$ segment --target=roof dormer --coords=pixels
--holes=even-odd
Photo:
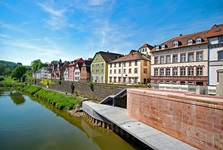
[[[162,44],[161,48],[162,50],[166,48],[166,45],[164,44]]]
[[[201,43],[202,42],[202,38],[201,37],[197,37],[196,40],[196,44]]]
[[[174,47],[178,47],[179,45],[179,41],[176,40],[174,41],[172,46]]]
[[[157,44],[155,47],[156,50],[159,50],[160,48],[159,44],[158,46]]]
[[[193,39],[189,38],[191,39],[188,39],[187,44],[188,45],[192,45],[193,43]]]

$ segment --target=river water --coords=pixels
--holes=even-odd
[[[107,150],[130,150],[135,148],[110,130],[98,127],[93,127],[87,120],[79,118],[74,117],[65,112],[58,110],[51,106],[39,100],[17,92],[11,89],[9,90],[4,90],[0,88],[0,150],[100,150],[98,149]]]

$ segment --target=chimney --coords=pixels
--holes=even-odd
[[[182,34],[178,35],[181,36],[182,36]]]

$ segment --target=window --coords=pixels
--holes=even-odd
[[[154,76],[158,76],[158,69],[154,69]]]
[[[129,61],[129,66],[131,66],[131,61]]]
[[[126,74],[126,69],[123,69],[123,73]]]
[[[161,48],[164,49],[166,48],[166,45],[164,43]]]
[[[135,68],[134,71],[134,73],[137,73],[137,68]]]
[[[178,61],[178,55],[173,55],[173,63],[177,63]]]
[[[110,70],[110,74],[112,74],[112,70]]]
[[[116,74],[116,69],[114,69],[114,74]]]
[[[196,39],[196,44],[199,43],[201,43],[201,38],[199,37],[197,38]]]
[[[177,81],[173,81],[172,84],[177,84]]]
[[[116,67],[116,63],[114,63],[114,67]]]
[[[164,76],[164,69],[160,69],[160,76]]]
[[[188,61],[190,62],[194,61],[194,53],[188,53]]]
[[[119,67],[121,67],[121,62],[119,62]]]
[[[173,76],[177,76],[178,75],[178,71],[177,68],[173,68]]]
[[[160,63],[163,64],[164,64],[164,56],[161,56],[160,59]]]
[[[118,73],[121,74],[121,69],[119,69]]]
[[[198,76],[202,76],[203,75],[202,71],[202,67],[197,67],[197,70],[196,75]]]
[[[223,36],[222,36],[220,37],[219,38],[219,43],[223,43]]]
[[[181,76],[185,76],[186,75],[185,68],[181,68],[181,73],[180,71]]]
[[[103,74],[103,69],[101,70],[102,72]]]
[[[147,70],[148,69],[144,68],[144,74],[147,74]]]
[[[161,79],[160,84],[163,84],[163,80],[162,81]]]
[[[154,80],[154,83],[157,84],[159,82],[156,80]]]
[[[184,53],[185,54],[181,54],[181,62],[186,62],[186,54]]]
[[[223,51],[219,51],[218,54],[218,60],[223,60]]]
[[[166,68],[166,76],[170,76],[170,68]]]
[[[188,45],[192,45],[193,44],[193,40],[191,39],[188,40]]]
[[[174,41],[173,43],[173,47],[178,47],[178,43],[180,43],[178,41]]]
[[[194,75],[193,70],[194,69],[190,67],[189,69],[188,67],[188,76],[193,76]]]
[[[137,66],[137,60],[135,60],[135,66]]]
[[[166,58],[166,63],[170,63],[171,62],[170,59],[170,55],[167,55]]]
[[[156,50],[159,50],[159,45],[157,45],[156,48]]]
[[[123,81],[125,84],[126,82],[126,78],[124,76]]]
[[[103,77],[101,77],[101,81],[103,82]]]
[[[112,77],[110,77],[109,80],[110,84],[112,81]]]
[[[131,73],[131,69],[129,69],[129,73]]]
[[[126,62],[123,62],[123,66],[126,67]]]
[[[144,60],[144,66],[147,66],[147,62],[148,61]]]
[[[154,64],[158,64],[158,57],[155,57],[154,60],[155,61]]]
[[[103,62],[102,65],[103,66],[104,66]]]
[[[198,52],[197,51],[196,56],[197,61],[202,61],[203,59],[203,53],[202,52]]]
[[[118,77],[118,81],[120,84],[121,81],[121,77]]]
[[[194,84],[191,80],[190,82],[189,80],[188,85],[193,85]]]
[[[114,83],[116,83],[116,78],[118,77],[114,77]]]

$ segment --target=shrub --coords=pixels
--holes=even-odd
[[[40,83],[46,86],[47,86],[54,83],[53,82],[53,81],[49,79],[41,79]]]
[[[0,76],[0,81],[3,81],[4,79],[4,77],[2,76]]]

